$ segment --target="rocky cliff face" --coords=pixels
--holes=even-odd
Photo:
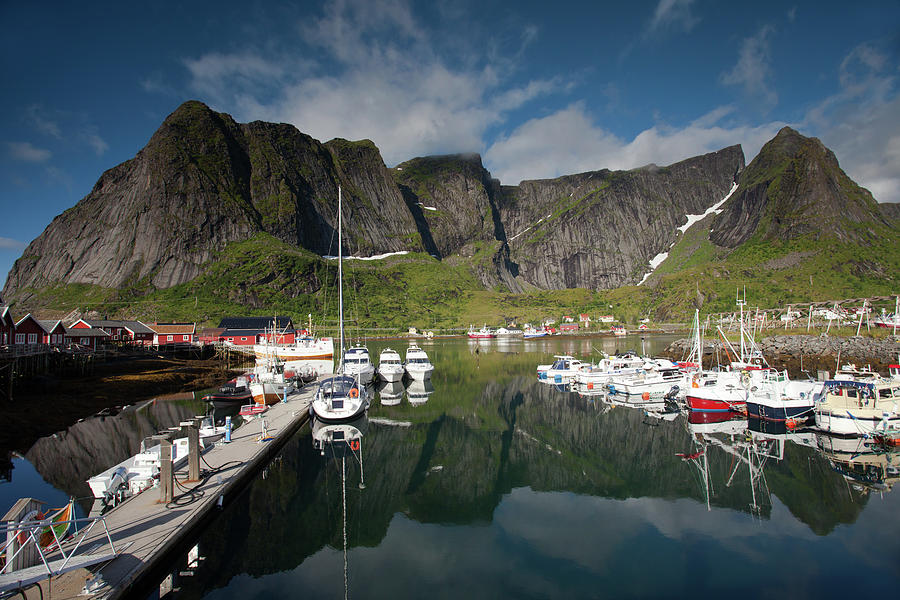
[[[684,224],[688,214],[699,214],[726,196],[744,165],[744,156],[739,145],[690,159],[665,167],[650,166],[630,171],[598,171],[539,181],[523,181],[518,187],[503,187],[500,217],[507,232],[511,258],[518,266],[520,277],[539,287],[548,288],[585,287],[607,289],[638,282],[649,269],[648,263],[654,256],[669,249],[675,240],[677,227]]]
[[[323,254],[336,254],[336,205],[338,184],[344,185],[345,250],[356,252],[418,250],[423,248],[414,222],[373,143],[336,140],[325,146],[289,125],[258,122],[239,124],[225,114],[216,113],[199,102],[187,102],[169,116],[138,156],[104,173],[88,196],[57,218],[29,246],[10,272],[5,291],[21,296],[24,290],[60,282],[94,284],[106,287],[121,287],[144,282],[160,289],[191,280],[211,257],[229,242],[244,240],[259,232],[267,232],[284,241]]]
[[[409,249],[467,263],[484,285],[519,291],[532,285],[542,288],[588,287],[601,290],[639,281],[652,257],[669,249],[686,214],[698,214],[725,196],[745,164],[739,145],[664,167],[650,166],[626,172],[599,171],[504,187],[491,177],[476,154],[418,158],[387,170],[373,142],[336,139],[323,144],[287,125],[259,122],[242,124],[193,100],[184,104],[169,116],[136,157],[105,172],[87,197],[57,218],[30,244],[9,275],[3,295],[21,301],[33,290],[57,283],[87,283],[112,288],[164,288],[192,280],[226,245],[264,233],[320,255],[336,254],[336,201],[338,184],[344,191],[344,250],[363,256]]]
[[[865,243],[864,229],[855,226],[864,223],[889,224],[870,193],[856,184],[842,171],[834,154],[816,138],[807,138],[786,126],[765,146],[741,175],[738,188],[714,223],[710,240],[718,245],[731,248],[741,245],[756,234],[764,241],[794,239],[808,235],[818,239],[828,236],[844,242]]]

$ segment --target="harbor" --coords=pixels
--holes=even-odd
[[[272,441],[260,444],[261,425],[257,419],[235,431],[233,444],[214,446],[203,458],[214,467],[240,458],[244,464],[204,483],[202,500],[170,511],[157,504],[159,489],[149,489],[106,514],[110,530],[129,532],[121,556],[95,572],[110,586],[93,597],[240,598],[251,596],[289,597],[301,592],[322,597],[417,597],[423,589],[443,589],[448,596],[497,597],[523,594],[525,582],[548,597],[589,596],[596,585],[626,594],[648,562],[629,559],[636,552],[652,561],[661,577],[643,584],[639,595],[753,594],[785,589],[800,596],[830,594],[834,584],[824,574],[844,564],[862,575],[850,588],[875,593],[882,583],[896,581],[897,526],[892,516],[900,506],[894,487],[900,476],[897,451],[877,450],[869,440],[751,421],[738,414],[698,421],[688,409],[666,414],[641,398],[561,386],[535,378],[535,366],[563,353],[597,364],[600,355],[640,346],[640,339],[551,337],[532,340],[438,340],[417,342],[435,366],[430,381],[373,382],[369,410],[340,433],[347,442],[335,444],[336,427],[308,427],[293,417],[315,386],[306,385],[300,398],[267,410]],[[766,578],[689,577],[688,561],[700,561],[710,573],[739,565],[768,572]],[[52,580],[50,598],[76,597],[91,574],[84,570]],[[776,568],[786,556],[813,557],[799,562],[809,576],[799,579]],[[128,588],[131,553],[150,558],[137,583]],[[404,348],[395,340],[367,342],[369,353],[375,357]],[[645,353],[657,356],[676,336],[647,336]],[[222,508],[213,500],[224,493]]]
[[[48,567],[38,565],[26,571],[0,575],[0,594],[22,589],[27,598],[76,598],[88,593],[97,598],[116,598],[131,597],[147,586],[148,578],[170,553],[183,546],[212,515],[243,488],[249,480],[266,468],[273,455],[309,418],[309,405],[313,392],[313,386],[297,391],[229,434],[227,442],[221,441],[202,455],[203,468],[199,480],[188,482],[188,471],[183,469],[174,473],[177,493],[166,503],[164,486],[155,486],[129,498],[101,516],[105,526],[78,543],[85,549],[97,545],[112,556],[107,556],[101,570],[95,574],[85,569],[67,570],[51,578],[47,577]],[[47,562],[58,567],[61,561],[54,562],[51,554]],[[107,533],[110,544],[105,544]]]

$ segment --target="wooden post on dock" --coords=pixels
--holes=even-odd
[[[188,480],[192,482],[200,481],[200,459],[199,432],[198,423],[195,421],[180,422],[183,432],[186,432],[188,440]]]
[[[171,440],[167,438],[161,441],[160,448],[160,502],[168,504],[174,500],[174,476],[172,456],[173,452],[173,445]]]

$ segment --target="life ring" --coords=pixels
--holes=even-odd
[[[358,451],[360,447],[360,443],[359,440],[351,440],[350,442],[350,446],[351,450],[356,451]]]
[[[32,510],[25,515],[19,522],[22,523],[38,521],[41,521],[44,517],[43,513],[38,510]],[[17,535],[17,541],[20,546],[25,544],[28,540],[30,536],[28,531],[20,531]]]
[[[650,397],[650,393],[646,391],[642,393],[642,399],[646,401],[647,399],[648,401]]]
[[[358,398],[359,396],[359,392],[358,388],[354,388],[356,387],[350,389],[349,394],[348,394],[350,398]]]

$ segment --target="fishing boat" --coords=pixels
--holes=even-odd
[[[285,370],[285,364],[274,360],[255,367],[249,386],[250,392],[253,402],[257,404],[270,405],[280,402],[289,394],[297,389],[296,382],[293,377],[289,377]]]
[[[621,326],[612,326],[611,328],[611,332],[612,332],[614,336],[625,336],[627,335],[627,331],[625,327]]]
[[[332,422],[350,421],[365,414],[369,406],[369,393],[361,378],[361,371],[357,369],[351,371],[346,363],[347,356],[356,356],[357,353],[344,353],[343,285],[342,278],[342,196],[340,185],[338,191],[338,259],[339,323],[341,360],[335,375],[325,378],[320,384],[310,404],[309,410],[312,417],[324,422]],[[371,366],[366,349],[365,360]]]
[[[334,343],[332,337],[316,337],[311,335],[312,331],[311,315],[309,315],[310,322],[305,335],[301,334],[295,337],[293,343],[289,344],[268,343],[270,337],[274,340],[286,337],[284,332],[270,332],[263,344],[255,344],[253,348],[257,361],[277,360],[288,364],[293,368],[298,368],[304,365],[309,365],[318,369],[324,364],[332,365],[334,356]]]
[[[699,314],[695,313],[695,339],[694,346],[699,349],[688,362],[697,362],[698,368],[691,372],[686,383],[685,401],[690,410],[702,412],[745,412],[747,399],[751,388],[764,376],[765,362],[754,341],[744,327],[743,308],[744,302],[738,299],[738,304],[741,310],[740,323],[740,351],[734,348],[721,329],[717,328],[730,361],[725,370],[711,371],[704,371],[702,367],[702,341],[699,336]]]
[[[474,329],[474,326],[470,326],[470,327],[467,333],[468,338],[473,339],[491,339],[496,337],[496,333],[485,325],[481,329],[477,330]]]
[[[406,352],[405,370],[413,380],[424,380],[430,378],[434,370],[434,366],[430,361],[425,351],[416,345],[410,345]]]
[[[900,428],[900,382],[884,379],[858,381],[849,379],[825,381],[825,399],[815,407],[815,415],[816,427],[822,431],[834,434],[853,436],[870,436],[878,432]]]
[[[750,388],[746,398],[746,407],[748,418],[776,421],[784,421],[794,427],[810,424],[814,421],[814,410],[816,403],[822,401],[824,394],[824,382],[790,380],[786,371],[767,369],[762,372],[762,377],[757,384]]]
[[[211,403],[216,409],[222,409],[251,402],[252,396],[249,387],[250,374],[237,377],[222,385],[218,391],[207,395],[202,398],[203,401]]]
[[[403,363],[400,359],[400,354],[395,350],[386,347],[378,356],[378,378],[382,381],[394,382],[403,379],[403,374],[407,371],[403,367]]]

